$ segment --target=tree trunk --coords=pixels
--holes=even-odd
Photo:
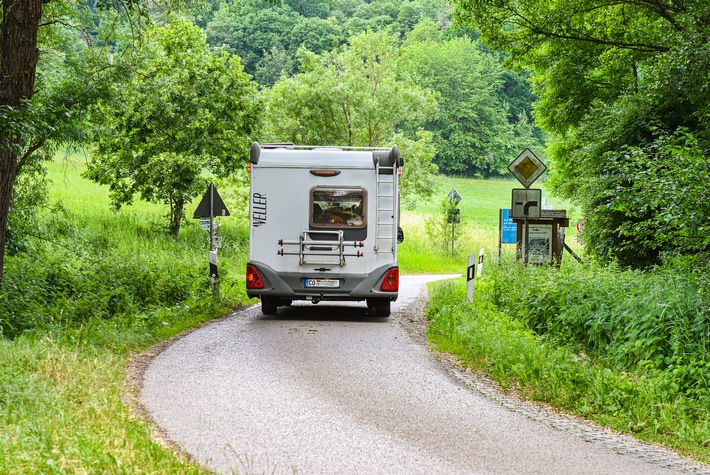
[[[37,36],[43,4],[50,0],[2,0],[3,13],[0,42],[0,110],[25,108],[25,102],[31,99],[34,91],[35,75],[39,52],[37,45]],[[18,152],[22,147],[21,139],[10,136],[1,136],[0,141],[0,285],[2,282],[7,228],[14,184],[20,166]],[[13,129],[11,125],[3,130]]]
[[[0,149],[0,286],[1,288],[4,265],[4,257],[9,216],[8,216],[12,198],[13,185],[16,177],[17,169],[17,158],[12,152]]]
[[[171,207],[172,211],[170,230],[171,235],[177,240],[179,233],[181,225],[181,220],[183,215],[184,209],[184,204],[185,204],[183,199],[179,199],[175,201],[173,206]]]

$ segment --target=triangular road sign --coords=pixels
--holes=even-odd
[[[207,191],[198,205],[195,211],[193,218],[208,218],[218,216],[231,216],[224,202],[215,188],[213,183],[210,183]]]

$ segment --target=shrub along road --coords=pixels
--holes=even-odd
[[[542,412],[523,403],[509,404],[490,389],[482,390],[480,381],[473,386],[462,377],[453,378],[446,365],[431,356],[426,346],[404,329],[420,319],[424,284],[435,276],[403,276],[399,298],[389,319],[366,317],[363,305],[296,305],[266,318],[257,305],[185,335],[155,357],[145,371],[141,402],[166,435],[204,465],[220,473],[387,473],[508,474],[557,473],[594,474],[605,473],[646,474],[697,473],[697,466],[678,457],[580,423],[541,416]]]

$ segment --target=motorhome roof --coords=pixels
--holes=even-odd
[[[255,165],[262,167],[294,168],[305,167],[332,167],[336,166],[339,168],[374,168],[373,156],[372,152],[364,151],[357,152],[328,149],[327,150],[321,149],[298,150],[290,149],[263,149],[260,154]]]
[[[375,147],[353,146],[341,146],[319,145],[299,145],[289,142],[282,143],[268,143],[256,144],[263,149],[291,149],[314,150],[349,150],[380,151],[384,150],[385,151],[391,149],[388,147]]]
[[[390,166],[394,163],[398,166],[403,166],[397,145],[390,148],[376,147],[342,147],[320,146],[298,146],[289,143],[269,144],[261,144],[254,142],[251,148],[250,160],[252,164],[260,166],[289,167],[312,166],[337,166],[341,168],[374,168],[376,158],[382,166]]]

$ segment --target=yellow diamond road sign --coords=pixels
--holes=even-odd
[[[547,168],[533,152],[528,147],[507,167],[525,188],[528,188]]]

